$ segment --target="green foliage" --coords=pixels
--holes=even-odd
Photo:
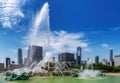
[[[85,65],[74,65],[75,66],[71,66],[71,68],[80,69],[81,67],[82,66],[83,66],[83,70],[85,67]]]
[[[109,72],[113,72],[114,67],[112,66],[100,64],[94,64],[93,66],[95,67],[92,67],[96,70],[101,70]]]
[[[72,66],[72,68],[80,69],[81,66],[79,65],[74,65],[76,66]]]
[[[120,66],[116,67],[107,65],[99,64],[93,64],[94,71],[95,70],[100,70],[104,72],[120,72]],[[73,68],[80,69],[81,67],[81,65],[76,65],[71,67]],[[85,68],[85,65],[83,65],[82,64],[83,68]]]
[[[120,66],[118,67],[114,67],[113,72],[120,72]]]

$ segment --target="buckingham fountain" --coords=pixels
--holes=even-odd
[[[17,80],[16,76],[18,75],[19,75],[18,77],[23,74],[24,77],[24,73],[28,73],[33,76],[50,76],[48,77],[53,76],[70,76],[72,72],[68,66],[64,63],[60,64],[59,62],[56,62],[51,51],[49,50],[51,50],[50,41],[50,31],[49,16],[49,7],[48,3],[45,3],[40,11],[37,15],[33,24],[33,27],[30,32],[29,37],[29,39],[30,37],[29,42],[30,40],[29,45],[33,46],[34,45],[38,46],[42,46],[45,51],[45,57],[39,62],[34,61],[34,62],[28,64],[32,64],[27,68],[24,68],[16,69],[10,72],[13,74],[14,73],[16,75],[15,77]],[[12,79],[12,75],[11,77],[8,73],[8,77],[5,79],[9,80],[9,78]],[[32,56],[33,52],[32,51],[30,55],[29,53],[30,59],[34,56]]]
[[[51,53],[50,37],[51,32],[50,31],[49,13],[49,4],[47,3],[45,3],[40,11],[40,12],[37,13],[35,20],[33,24],[33,29],[32,27],[30,34],[29,33],[30,37],[29,41],[30,39],[29,45],[31,45],[42,46],[44,50],[44,53],[45,57],[39,62],[35,62],[31,63],[30,67],[29,65],[30,72],[32,76],[67,76],[71,74],[71,72],[66,64],[61,64],[58,62],[56,62],[54,57],[53,56],[52,51]]]
[[[46,83],[89,83],[119,83],[120,81],[119,77],[110,76],[106,76],[100,77],[102,79],[97,79],[96,80],[97,76],[101,76],[103,74],[98,70],[93,70],[92,62],[90,58],[87,62],[86,70],[85,68],[84,70],[82,66],[81,69],[78,73],[74,73],[65,63],[62,63],[56,62],[51,51],[50,44],[50,31],[49,14],[49,7],[48,3],[45,3],[40,11],[37,15],[33,24],[33,28],[31,30],[30,37],[28,38],[31,38],[29,43],[30,45],[34,45],[43,46],[45,50],[45,57],[39,62],[35,62],[31,63],[31,64],[28,68],[24,68],[16,69],[12,71],[7,73],[7,76],[9,76],[5,78],[8,80],[22,80],[29,79],[29,77],[31,77],[30,80],[24,81],[13,81],[12,83]],[[0,76],[0,83],[9,83],[9,81],[4,80],[5,76],[1,75]],[[76,75],[76,78],[71,76],[73,74],[78,75],[78,78]],[[44,77],[46,78],[41,78]],[[37,42],[34,42],[35,41]],[[89,68],[90,67],[92,68]],[[51,77],[53,78],[50,78]]]

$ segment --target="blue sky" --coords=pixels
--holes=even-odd
[[[119,6],[120,1],[118,0],[67,0],[18,0],[13,0],[13,2],[9,0],[4,0],[7,2],[0,0],[0,11],[1,9],[0,18],[0,62],[4,62],[5,57],[11,57],[13,61],[14,59],[16,62],[17,56],[16,58],[17,54],[16,52],[18,48],[22,48],[24,51],[24,56],[26,56],[25,47],[24,43],[23,45],[24,38],[29,32],[30,27],[31,29],[33,19],[35,18],[36,13],[40,11],[41,8],[46,1],[49,3],[50,12],[50,26],[51,32],[56,32],[57,30],[58,34],[57,38],[61,38],[60,35],[63,31],[67,36],[71,35],[75,36],[79,33],[83,34],[81,38],[75,39],[74,38],[70,41],[79,41],[83,42],[86,46],[83,46],[83,59],[85,59],[90,56],[93,60],[96,55],[100,55],[100,59],[104,58],[108,58],[109,60],[109,50],[111,47],[114,51],[114,55],[120,54],[120,49],[119,45],[120,39],[119,34],[120,36],[120,4]],[[15,8],[11,7],[11,11],[9,8],[12,2],[15,6]],[[7,7],[8,6],[6,9],[3,3],[8,3]],[[67,51],[72,50],[67,48],[64,49],[68,49]]]

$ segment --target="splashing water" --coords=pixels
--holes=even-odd
[[[83,70],[83,68],[79,74],[81,78],[97,78],[95,77],[99,76],[103,74],[98,70],[93,70],[93,64],[91,59],[89,59],[87,60],[86,69]]]
[[[49,15],[49,4],[46,2],[43,6],[41,10],[37,13],[35,20],[33,24],[33,28],[31,29],[30,40],[29,44],[32,45],[42,46],[44,48],[45,56],[43,60],[41,61],[36,65],[37,64],[32,64],[32,66],[36,66],[35,67],[31,69],[35,69],[39,67],[44,66],[44,63],[47,62],[52,62],[53,61],[53,57],[51,52],[49,51],[50,47],[50,30]]]
[[[29,68],[32,72],[34,75],[38,75],[39,74],[41,76],[52,76],[53,74],[60,75],[64,76],[64,73],[66,73],[66,75],[70,74],[72,72],[67,72],[65,71],[69,71],[68,69],[66,70],[65,68],[67,68],[66,65],[64,65],[65,67],[63,70],[63,66],[62,68],[63,65],[61,65],[58,63],[54,61],[52,53],[50,51],[50,31],[49,16],[49,7],[48,3],[45,3],[42,8],[37,14],[34,21],[33,25],[31,29],[31,31],[28,38],[29,38],[28,41],[29,39],[28,45],[34,45],[43,47],[45,52],[45,57],[39,62],[38,63],[34,62],[33,62]],[[32,57],[33,51],[30,55],[30,60]],[[23,71],[25,70],[21,70],[19,71]],[[18,71],[17,69],[16,71]],[[62,71],[64,70],[64,72]]]
[[[37,13],[35,19],[33,23],[33,25],[30,31],[30,34],[28,36],[28,41],[27,39],[28,43],[27,41],[28,45],[34,46],[32,45],[39,46],[40,46],[44,48],[43,51],[44,56],[45,54],[45,60],[48,60],[46,61],[50,60],[50,62],[53,58],[52,59],[52,54],[50,52],[50,29],[49,14],[49,4],[46,2],[43,6],[41,10]],[[29,64],[31,64],[31,62],[33,63],[33,61],[31,60],[33,56],[32,57],[33,53],[33,52],[32,49],[30,55],[29,53],[30,59],[28,63]],[[32,65],[31,67],[35,65],[37,64],[33,64]]]
[[[86,69],[80,73],[80,77],[83,78],[95,78],[101,74],[101,72],[97,70],[94,70],[90,69],[92,70]]]

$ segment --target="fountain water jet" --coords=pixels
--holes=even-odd
[[[50,31],[49,16],[49,7],[48,3],[45,3],[42,8],[37,14],[34,21],[33,25],[31,29],[31,31],[29,35],[30,36],[29,39],[30,41],[27,43],[30,45],[35,45],[45,47],[47,47],[47,49],[50,45]]]
[[[29,56],[28,59],[28,63],[31,64],[28,69],[30,69],[29,73],[33,75],[34,76],[66,76],[71,75],[71,71],[68,71],[71,69],[67,69],[69,68],[64,64],[61,64],[57,62],[56,63],[53,57],[53,55],[50,51],[50,28],[49,24],[50,26],[49,21],[49,7],[48,3],[45,3],[42,8],[40,12],[38,12],[36,16],[32,27],[30,33],[28,37],[28,41],[29,39],[28,45],[33,46],[31,45],[40,46],[44,48],[45,57],[39,62],[31,60],[33,59],[33,53],[34,53],[33,49],[30,49],[30,51],[32,51],[29,55],[27,56]],[[17,71],[19,71],[26,72],[26,71],[18,69]],[[17,74],[16,71],[15,73]]]
[[[63,72],[63,68],[58,63],[54,61],[53,55],[50,51],[50,29],[49,14],[49,7],[48,3],[45,3],[40,11],[40,12],[37,13],[35,20],[33,24],[33,28],[32,28],[30,33],[29,36],[29,40],[31,40],[27,43],[30,45],[33,45],[42,46],[44,49],[45,56],[42,61],[41,61],[36,64],[36,62],[32,62],[31,66],[29,67],[31,68],[34,75],[36,74],[39,75],[37,74],[42,74],[42,76],[50,74],[50,76],[56,74],[56,71],[59,75],[60,73],[63,77],[63,73],[64,75],[66,71],[69,71],[65,69],[64,70],[64,74]],[[31,52],[30,57],[32,57],[32,53]]]
[[[84,69],[80,68],[82,69],[79,74],[81,78],[96,78],[97,76],[101,76],[103,74],[98,70],[93,70],[93,65],[92,60],[88,58],[87,62],[86,69],[82,70]]]
[[[51,61],[52,57],[52,55],[51,55],[50,50],[50,31],[49,16],[49,4],[46,2],[43,6],[41,10],[37,13],[35,19],[33,23],[33,25],[27,38],[29,39],[27,41],[28,45],[33,46],[33,45],[38,46],[40,46],[44,48],[43,50],[45,51],[42,53],[45,53],[45,58],[46,58],[49,57]],[[31,49],[31,53],[28,55],[29,59],[28,57],[29,61],[28,59],[28,64],[32,64],[31,67],[37,65],[32,63],[34,63],[34,61],[32,59],[33,55],[33,51]],[[49,55],[50,56],[51,56],[50,58]]]

